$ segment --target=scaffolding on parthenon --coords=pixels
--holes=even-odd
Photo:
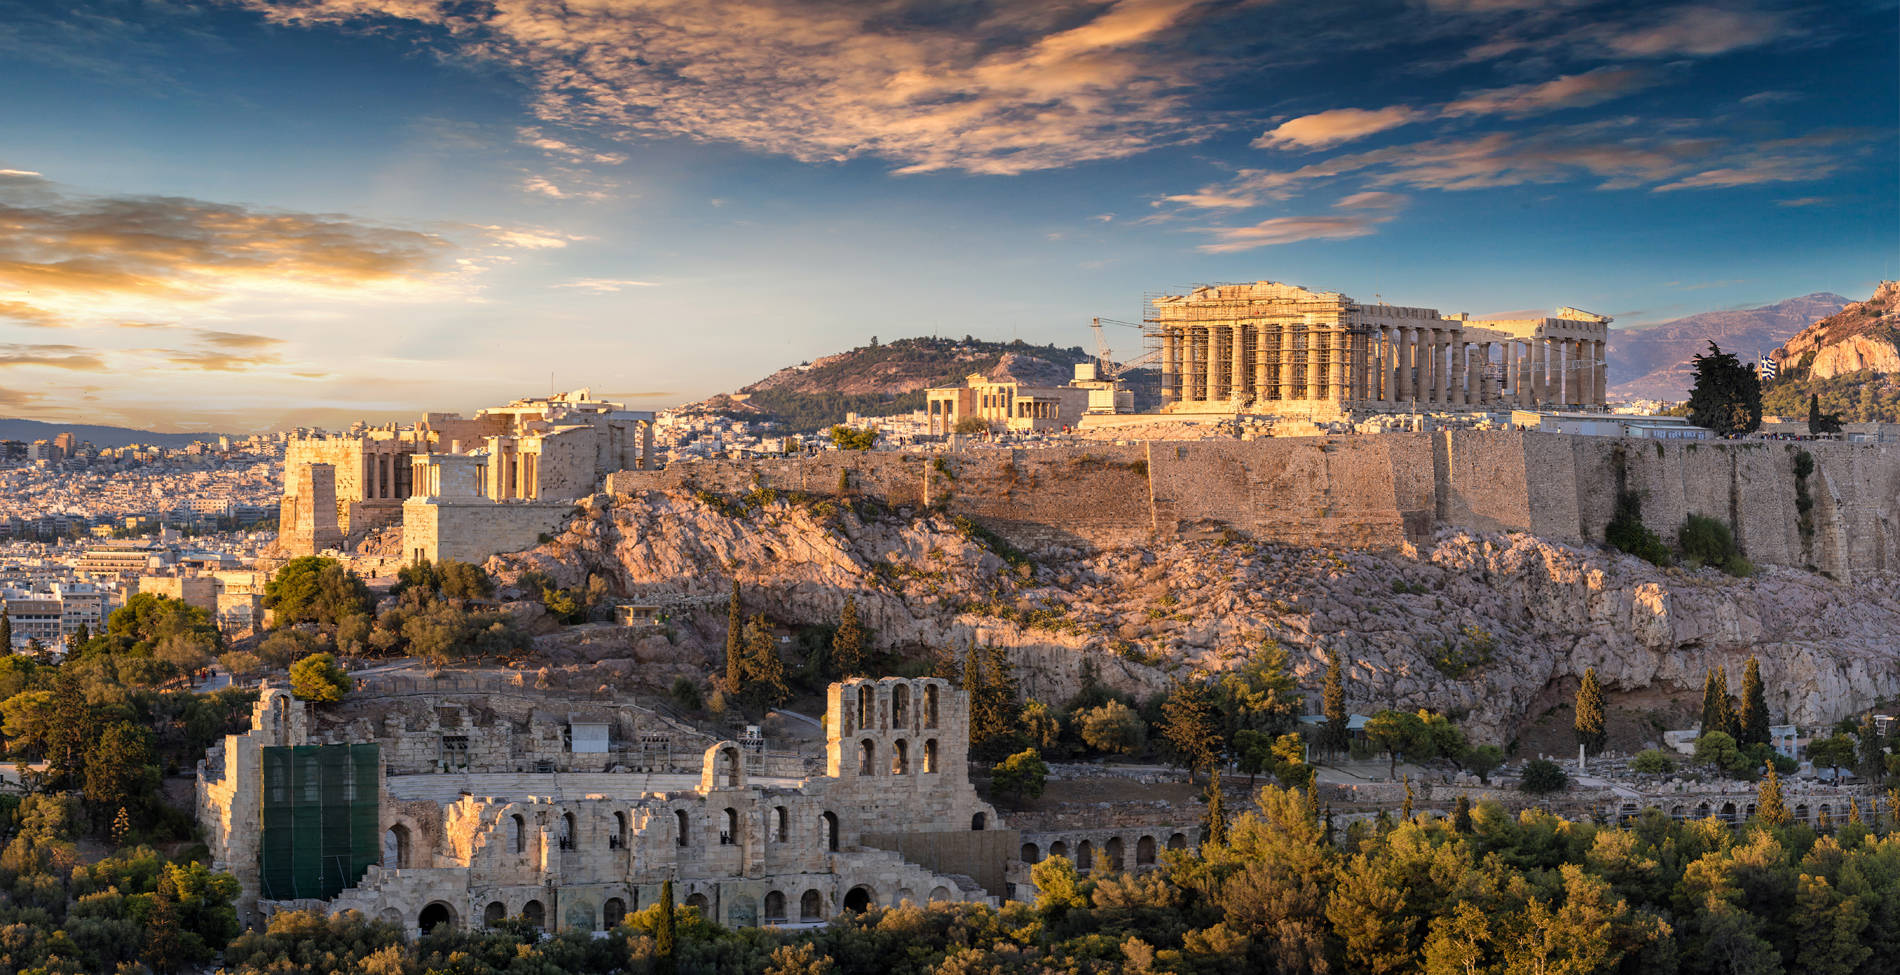
[[[1161,392],[1163,403],[1179,403],[1196,398],[1184,395],[1184,387],[1246,392],[1243,397],[1200,397],[1237,404],[1243,398],[1254,403],[1352,398],[1350,391],[1364,384],[1365,365],[1375,356],[1373,329],[1351,315],[1352,299],[1340,294],[1303,292],[1307,297],[1263,297],[1252,290],[1223,297],[1224,289],[1250,287],[1245,283],[1217,283],[1144,294],[1142,312],[1144,352],[1162,361]],[[1228,349],[1210,350],[1199,340],[1177,370],[1167,359],[1165,334],[1170,326],[1228,327],[1235,343],[1230,355],[1220,355]],[[1278,340],[1262,348],[1260,326],[1278,327]],[[1245,364],[1241,376],[1234,376],[1234,363]],[[1345,396],[1333,389],[1335,382],[1346,387]],[[1321,334],[1332,339],[1315,344]],[[1340,359],[1337,379],[1334,359]]]

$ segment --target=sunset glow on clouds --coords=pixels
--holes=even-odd
[[[22,415],[232,429],[455,409],[563,384],[646,395],[641,406],[704,395],[878,335],[948,333],[1080,344],[1090,314],[1125,315],[1141,293],[1201,281],[1271,278],[1475,312],[1575,303],[1650,319],[1828,289],[1853,295],[1896,273],[1896,40],[1890,4],[1778,2],[1070,0],[972,3],[905,0],[210,0],[157,4],[104,0],[59,5],[0,0],[0,156],[0,406]],[[1728,281],[1689,307],[1667,281]]]

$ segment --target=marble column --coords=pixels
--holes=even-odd
[[[1529,390],[1529,401],[1531,408],[1541,408],[1545,403],[1545,381],[1543,365],[1544,340],[1535,338],[1527,341],[1528,366],[1530,371],[1528,384]]]
[[[1162,335],[1163,345],[1161,386],[1163,406],[1180,401],[1180,350],[1178,329],[1164,328]]]
[[[1406,326],[1396,326],[1396,372],[1397,404],[1409,406],[1413,398],[1413,340],[1412,329]]]
[[[1193,326],[1185,326],[1183,330],[1185,365],[1183,376],[1181,401],[1186,402],[1198,401],[1202,393],[1200,373],[1204,366],[1204,352],[1200,343],[1200,329]]]
[[[1230,382],[1230,398],[1237,402],[1243,401],[1247,395],[1251,371],[1248,367],[1245,339],[1251,326],[1237,322],[1232,328]]]
[[[1462,339],[1454,336],[1451,346],[1452,351],[1451,386],[1451,405],[1460,407],[1468,405],[1469,401],[1467,362],[1468,350]]]
[[[1389,406],[1397,403],[1396,380],[1396,353],[1395,346],[1396,338],[1389,326],[1381,325],[1378,330],[1378,340],[1377,363],[1379,367],[1379,394],[1381,403]]]
[[[1595,380],[1592,387],[1595,395],[1595,404],[1600,407],[1607,407],[1607,346],[1605,341],[1599,340],[1592,343],[1594,350],[1594,364]]]
[[[1219,395],[1217,383],[1222,355],[1219,341],[1220,337],[1218,327],[1206,326],[1205,353],[1204,352],[1205,370],[1202,380],[1201,398],[1205,401],[1210,402],[1217,400]]]
[[[1264,401],[1273,399],[1274,395],[1269,368],[1269,362],[1277,343],[1277,327],[1264,323],[1255,325],[1255,359],[1253,363],[1255,396],[1257,400]]]

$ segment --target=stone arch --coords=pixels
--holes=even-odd
[[[1711,808],[1710,803],[1705,800],[1697,805],[1695,818],[1699,820],[1709,818],[1711,814]]]
[[[859,728],[868,730],[873,729],[876,724],[875,684],[863,683],[859,685]]]
[[[407,825],[399,823],[391,826],[384,832],[382,865],[385,870],[403,869],[413,866],[411,840],[411,832]]]
[[[1049,857],[1067,857],[1069,853],[1068,845],[1063,840],[1056,840],[1050,844],[1049,851]]]
[[[859,746],[859,776],[874,776],[876,772],[875,742],[867,738],[860,741]]]
[[[485,927],[493,927],[506,919],[507,915],[506,905],[500,901],[491,901],[483,911],[483,923]]]
[[[709,900],[704,893],[696,892],[687,897],[685,901],[685,907],[694,908],[700,911],[704,915],[708,912],[710,904]]]
[[[512,815],[512,848],[514,853],[524,855],[527,851],[527,835],[525,818],[519,813]]]
[[[763,918],[766,923],[781,923],[787,921],[787,899],[783,892],[776,890],[766,892],[763,903]]]
[[[727,740],[718,742],[708,747],[702,756],[702,773],[699,790],[706,792],[718,789],[732,789],[743,788],[746,782],[742,750],[736,741]]]
[[[418,915],[418,930],[426,935],[445,925],[452,929],[456,926],[456,917],[454,909],[449,904],[438,900],[425,905]]]
[[[1153,865],[1156,861],[1156,843],[1153,836],[1144,835],[1138,838],[1136,846],[1136,856],[1135,861],[1137,866],[1146,866]]]
[[[1638,808],[1636,803],[1632,802],[1623,802],[1619,808],[1619,819],[1624,822],[1634,819],[1638,814]]]
[[[1122,870],[1124,866],[1124,844],[1122,838],[1118,836],[1107,840],[1103,847],[1105,865],[1109,870],[1118,871]]]
[[[831,852],[837,852],[839,848],[839,823],[837,815],[829,810],[822,814],[822,823],[827,849]]]
[[[676,828],[676,845],[683,847],[689,845],[690,839],[690,818],[686,810],[678,808],[675,812]]]
[[[774,824],[773,835],[776,842],[783,843],[788,841],[789,833],[789,811],[787,807],[781,805],[774,808]]]
[[[1720,809],[1719,815],[1725,822],[1732,823],[1736,822],[1737,816],[1737,809],[1734,801],[1729,801],[1724,803]]]
[[[1183,851],[1187,849],[1187,838],[1185,833],[1177,832],[1170,835],[1166,845],[1167,849]]]
[[[1754,818],[1757,812],[1757,804],[1752,802],[1746,805],[1745,809],[1747,818]]]
[[[874,890],[866,885],[856,885],[846,893],[843,903],[845,910],[855,912],[862,912],[867,910],[876,903],[876,895]]]
[[[404,919],[401,911],[394,907],[388,907],[379,912],[378,919],[387,924],[400,928],[404,926]]]
[[[915,892],[908,888],[900,888],[897,892],[893,899],[895,905],[902,905],[906,903],[916,904]]]
[[[973,814],[970,828],[974,831],[981,831],[985,829],[987,825],[987,818],[986,813],[980,811]]]
[[[949,902],[954,900],[952,893],[947,887],[939,885],[933,888],[928,895],[928,903],[934,903]]]
[[[910,690],[907,684],[899,683],[892,686],[892,727],[897,728],[907,728],[910,723]]]
[[[1672,819],[1680,821],[1686,818],[1686,809],[1682,804],[1678,804],[1671,807],[1669,814]]]
[[[628,818],[625,811],[614,811],[615,829],[614,834],[609,837],[609,849],[623,849],[628,847]]]
[[[727,807],[724,811],[723,827],[719,839],[720,845],[734,845],[739,843],[740,837],[739,827],[740,823],[738,810],[732,807]]]
[[[938,748],[936,739],[928,739],[924,742],[922,758],[922,772],[928,774],[939,772],[938,763]]]
[[[523,905],[520,916],[528,923],[538,929],[545,929],[546,921],[546,913],[544,905],[538,900],[529,900]]]
[[[1802,804],[1797,804],[1794,809],[1794,815],[1796,820],[1804,823],[1809,821],[1810,813],[1809,807],[1804,803]]]
[[[558,840],[558,848],[564,850],[575,850],[577,837],[577,823],[572,811],[563,813],[561,822],[562,832]]]
[[[924,724],[926,728],[936,728],[938,724],[940,690],[937,684],[933,683],[925,686]]]
[[[811,921],[822,920],[824,915],[823,905],[824,901],[823,896],[817,889],[807,889],[800,898],[800,921]]]
[[[1036,843],[1030,842],[1025,842],[1022,846],[1020,852],[1020,859],[1023,863],[1032,865],[1040,861],[1040,851]]]
[[[1077,846],[1076,865],[1078,871],[1087,872],[1093,870],[1094,850],[1092,841],[1085,839],[1079,842]]]
[[[601,910],[602,930],[610,930],[619,925],[627,914],[627,906],[625,901],[618,897],[609,897],[603,901]]]
[[[1821,803],[1818,808],[1818,817],[1816,821],[1818,825],[1825,827],[1833,824],[1833,819],[1831,805],[1827,803]]]
[[[909,749],[907,740],[900,738],[893,741],[893,751],[891,773],[895,775],[904,775],[909,774]]]

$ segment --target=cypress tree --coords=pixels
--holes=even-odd
[[[10,616],[4,609],[0,609],[0,653],[12,653],[13,626]]]
[[[961,687],[972,695],[973,701],[977,690],[983,685],[982,666],[982,659],[976,644],[975,636],[972,636],[966,649],[962,670]]]
[[[1765,777],[1758,787],[1757,814],[1764,824],[1773,827],[1787,827],[1792,825],[1793,818],[1785,803],[1781,784],[1774,766],[1770,763]]]
[[[839,625],[833,636],[831,647],[832,659],[841,677],[847,678],[861,675],[863,670],[862,654],[863,634],[854,597],[847,597],[841,611]]]
[[[743,622],[738,581],[733,579],[728,614],[728,629],[726,641],[726,658],[725,691],[730,696],[737,696],[746,684]]]
[[[160,866],[157,887],[146,922],[145,959],[155,972],[166,973],[177,971],[188,958],[179,922],[177,889],[168,866]]]
[[[1190,782],[1200,767],[1214,768],[1222,750],[1217,721],[1206,691],[1199,684],[1188,683],[1176,685],[1163,704],[1162,732],[1181,762],[1190,771]]]
[[[1724,669],[1720,664],[1709,670],[1705,679],[1701,731],[1702,735],[1719,731],[1732,735],[1736,733],[1734,712],[1729,701],[1727,683]]]
[[[1414,806],[1414,791],[1408,774],[1403,778],[1404,790],[1401,814],[1401,818],[1407,821],[1411,820]]]
[[[1739,745],[1769,744],[1770,717],[1765,699],[1765,691],[1757,658],[1751,655],[1746,665],[1742,685],[1741,698],[1736,718],[1739,731],[1737,738]]]
[[[1203,845],[1212,844],[1217,846],[1225,844],[1227,824],[1223,806],[1223,791],[1219,769],[1215,768],[1212,772],[1208,786],[1207,815]]]
[[[1593,755],[1601,753],[1607,739],[1602,691],[1593,667],[1588,667],[1576,695],[1574,727],[1577,742]]]
[[[1879,734],[1871,711],[1863,715],[1858,732],[1861,774],[1871,781],[1878,782],[1884,777],[1886,752],[1884,739]]]
[[[745,667],[748,684],[746,691],[755,708],[763,709],[783,702],[790,694],[785,678],[785,670],[769,625],[763,613],[754,617],[749,630],[745,656]]]
[[[1468,796],[1461,794],[1456,801],[1452,822],[1454,831],[1460,834],[1469,834],[1473,828],[1471,813],[1471,804]]]
[[[677,970],[675,951],[676,928],[674,910],[673,881],[669,878],[663,881],[660,895],[659,918],[655,933],[655,960],[654,971],[659,975],[673,975]]]
[[[1337,649],[1329,649],[1328,668],[1323,691],[1323,708],[1326,721],[1322,728],[1321,739],[1322,748],[1333,755],[1346,751],[1349,743],[1348,715],[1343,684],[1343,670]]]

